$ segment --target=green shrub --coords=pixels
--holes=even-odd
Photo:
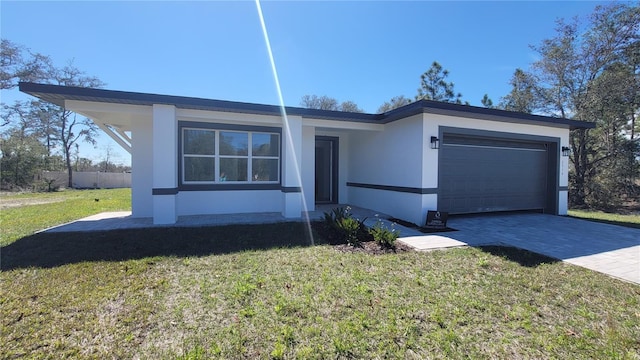
[[[387,227],[377,214],[376,215],[377,220],[375,225],[368,230],[369,233],[377,244],[384,248],[394,248],[396,239],[398,238],[400,233],[395,228],[395,223],[392,223],[390,228]]]
[[[347,208],[341,207],[336,208],[329,212],[324,213],[325,235],[330,243],[346,243],[352,246],[360,246],[362,242],[367,240],[369,236],[366,226],[364,224],[364,219],[361,221],[352,217],[349,206],[345,207]]]

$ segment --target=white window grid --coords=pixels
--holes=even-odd
[[[281,152],[280,139],[281,135],[278,133],[254,131],[223,130],[203,128],[191,127],[184,127],[181,134],[182,138],[182,164],[181,175],[183,184],[275,184],[280,183],[280,158]],[[214,132],[215,141],[214,155],[192,154],[185,153],[185,139],[184,135],[186,130],[201,130]],[[185,157],[191,157],[214,158],[214,181],[188,181],[184,180],[185,176]],[[220,132],[232,132],[248,134],[247,155],[221,155],[219,147],[220,145]],[[247,181],[220,181],[220,159],[224,158],[241,159],[247,159]],[[253,134],[260,134],[277,135],[279,140],[278,143],[278,155],[274,156],[258,156],[252,154],[253,148],[252,138]],[[277,160],[277,180],[271,181],[254,181],[251,171],[254,159],[266,159]]]

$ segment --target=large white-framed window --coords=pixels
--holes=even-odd
[[[181,128],[182,158],[181,183],[188,185],[211,184],[278,184],[280,180],[280,133],[264,131],[248,131],[223,128],[202,128],[189,126]]]

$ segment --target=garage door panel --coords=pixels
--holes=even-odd
[[[484,139],[455,138],[458,143],[445,143],[441,147],[439,178],[439,210],[454,213],[465,213],[514,210],[543,209],[546,204],[547,154],[544,144],[519,142],[512,140],[506,140],[501,143]],[[473,145],[463,145],[464,140]],[[445,136],[445,140],[451,139]]]

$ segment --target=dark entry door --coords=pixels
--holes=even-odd
[[[338,138],[331,137],[317,136],[315,143],[315,197],[316,203],[338,203]]]

